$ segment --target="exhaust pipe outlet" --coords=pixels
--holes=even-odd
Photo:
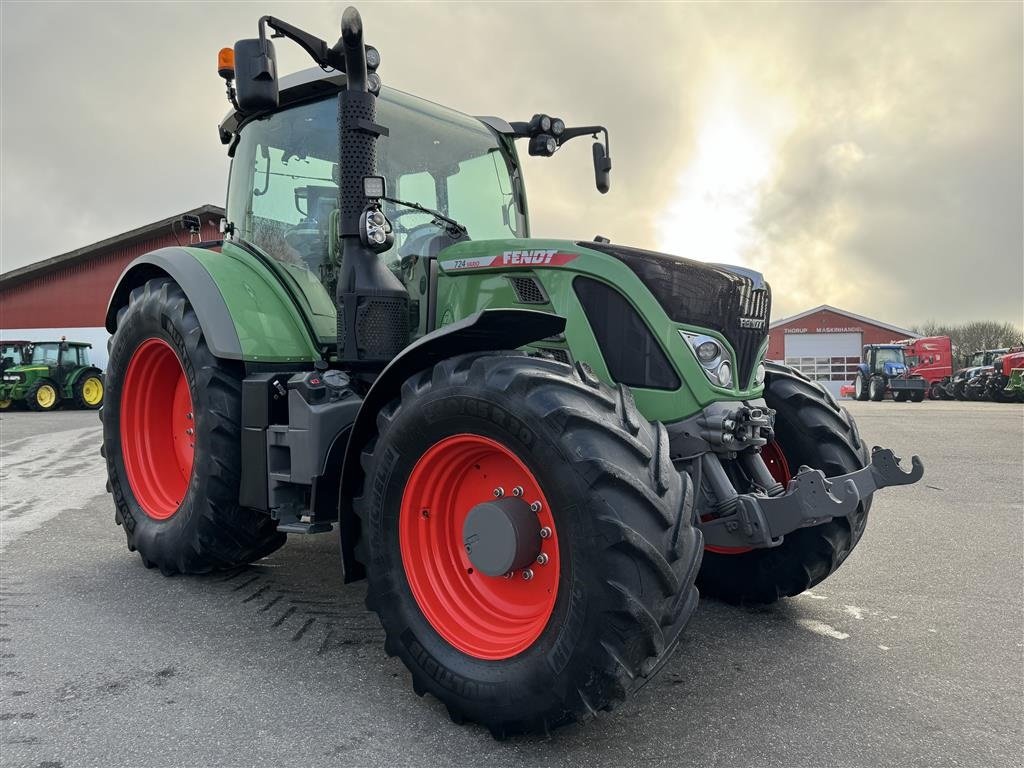
[[[376,142],[379,136],[387,136],[387,129],[376,124],[376,96],[367,89],[367,66],[361,17],[355,8],[349,7],[344,12],[341,24],[342,36],[333,50],[343,50],[346,69],[346,87],[338,96],[339,157],[340,174],[338,192],[339,230],[341,260],[336,291],[337,327],[337,351],[339,360],[355,368],[379,368],[395,357],[409,342],[409,295],[401,281],[386,267],[377,254],[362,242],[360,235],[360,218],[368,203],[363,191],[363,178],[376,175]]]

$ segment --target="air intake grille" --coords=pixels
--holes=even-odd
[[[515,293],[517,302],[525,304],[547,304],[549,300],[543,288],[537,280],[533,277],[517,277],[508,277]]]
[[[743,388],[748,384],[760,348],[768,334],[771,304],[770,288],[765,284],[756,286],[750,277],[732,272],[720,267],[674,256],[609,244],[586,242],[578,245],[619,258],[636,274],[655,297],[672,320],[718,331],[729,341],[737,356],[737,384]]]

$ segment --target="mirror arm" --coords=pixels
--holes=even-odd
[[[303,48],[320,67],[329,67],[341,72],[345,72],[345,60],[324,41],[284,21],[271,16],[262,16],[259,21],[259,34],[261,42],[266,43],[266,27],[270,26],[274,33],[273,37],[284,37],[293,41]]]

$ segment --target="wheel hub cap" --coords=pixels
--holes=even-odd
[[[470,561],[476,569],[489,576],[499,576],[532,565],[541,551],[541,526],[537,516],[522,498],[504,498],[475,505],[469,512],[463,526],[463,542]]]

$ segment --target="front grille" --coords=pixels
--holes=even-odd
[[[580,246],[607,254],[624,262],[643,282],[673,321],[716,331],[726,338],[735,351],[739,386],[747,386],[756,363],[758,351],[767,337],[770,317],[771,295],[769,285],[756,285],[750,277],[732,272],[720,267],[670,255],[603,243],[581,242]]]

